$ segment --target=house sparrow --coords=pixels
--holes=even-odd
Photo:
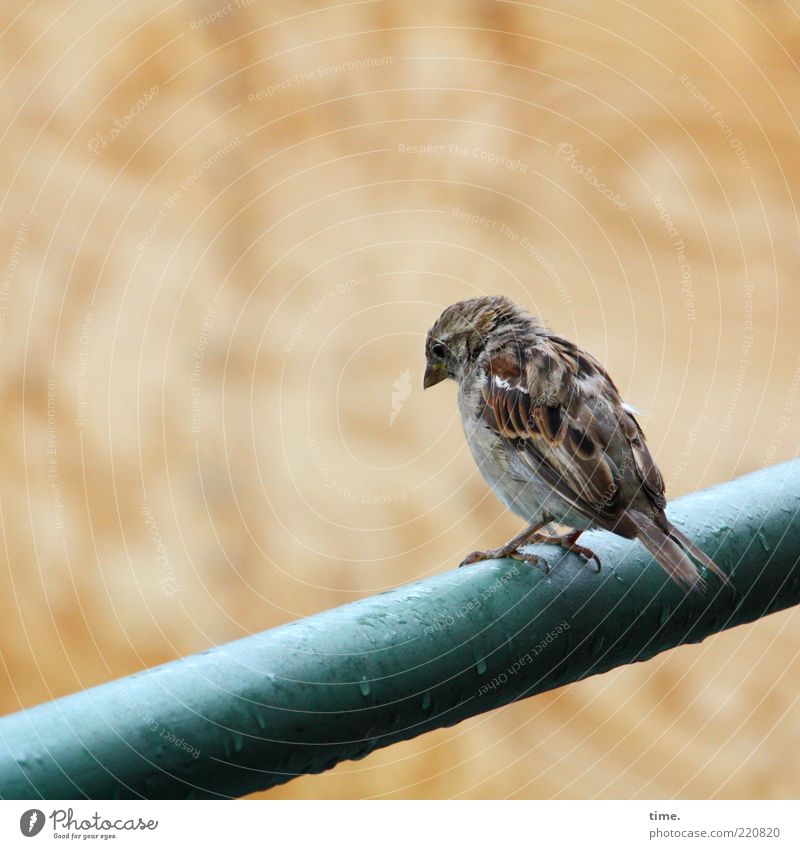
[[[623,402],[614,383],[598,361],[571,342],[555,334],[505,296],[489,296],[462,301],[446,308],[427,334],[424,385],[426,389],[450,377],[458,382],[458,403],[466,438],[479,469],[500,500],[530,526],[499,549],[470,553],[461,566],[492,558],[510,558],[536,563],[544,559],[519,548],[533,541],[555,543],[601,565],[595,553],[576,542],[583,530],[596,527],[642,542],[672,579],[685,588],[704,589],[704,582],[691,557],[730,585],[726,574],[665,517],[664,480],[648,449],[632,408]],[[553,522],[575,529],[567,534],[546,537],[537,531]]]

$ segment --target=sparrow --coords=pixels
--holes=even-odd
[[[664,480],[648,448],[633,408],[625,403],[603,365],[572,342],[550,331],[543,323],[503,295],[470,298],[447,307],[428,332],[425,345],[426,365],[423,383],[425,390],[449,378],[458,383],[458,406],[466,439],[479,470],[501,502],[527,523],[527,528],[500,548],[470,553],[461,566],[496,558],[508,558],[546,565],[542,557],[519,549],[530,542],[553,542],[600,566],[599,557],[577,541],[585,529],[603,529],[629,539],[638,539],[673,580],[686,589],[704,590],[705,582],[693,560],[715,574],[726,585],[733,586],[721,568],[667,519]],[[538,533],[552,522],[573,529],[568,533],[552,535]]]

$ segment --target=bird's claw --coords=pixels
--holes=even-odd
[[[497,550],[481,551],[475,551],[466,556],[459,565],[459,568],[483,561],[493,559],[512,559],[522,562],[526,562],[534,566],[541,565],[546,575],[550,574],[550,566],[547,560],[543,557],[534,553],[524,552],[517,549],[512,550],[498,549]]]
[[[543,556],[518,550],[506,556],[519,561],[528,563],[533,566],[542,566],[545,575],[549,575],[551,568],[549,563]]]
[[[597,554],[592,550],[587,547],[575,545],[567,550],[569,550],[575,553],[583,559],[584,563],[589,564],[593,559],[595,562],[597,567],[595,572],[600,573],[601,569],[601,561]]]
[[[466,566],[492,558],[493,554],[492,552],[474,551],[466,556],[459,565],[459,568]]]
[[[591,549],[585,546],[579,545],[576,541],[581,532],[578,531],[563,535],[553,536],[537,535],[533,541],[544,543],[557,545],[565,550],[577,554],[587,565],[590,561],[594,560],[597,565],[596,573],[601,572],[601,562],[599,556]]]

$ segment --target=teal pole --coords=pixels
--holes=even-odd
[[[541,692],[692,642],[800,603],[800,459],[750,475],[670,503],[669,516],[731,575],[737,589],[733,593],[708,574],[708,595],[686,594],[669,580],[640,545],[599,531],[583,537],[603,560],[600,572],[551,546],[537,547],[552,565],[551,573],[512,561],[492,561],[452,571],[35,707],[0,719],[0,796],[6,799],[159,798],[231,797],[270,787],[300,775],[321,772],[343,761]]]

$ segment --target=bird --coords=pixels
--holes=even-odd
[[[533,542],[553,542],[602,568],[596,553],[577,542],[584,529],[601,529],[641,542],[670,577],[686,591],[706,591],[707,584],[696,563],[715,574],[723,584],[733,587],[725,572],[666,517],[665,481],[649,450],[635,409],[623,401],[611,377],[595,357],[551,330],[542,321],[504,295],[474,297],[446,307],[426,335],[423,387],[428,389],[450,378],[458,384],[458,406],[466,440],[481,474],[502,503],[527,523],[526,529],[499,548],[472,552],[461,563],[462,567],[488,559],[508,558],[548,567],[543,558],[520,548]],[[553,524],[566,526],[570,532],[553,535],[540,532]]]

